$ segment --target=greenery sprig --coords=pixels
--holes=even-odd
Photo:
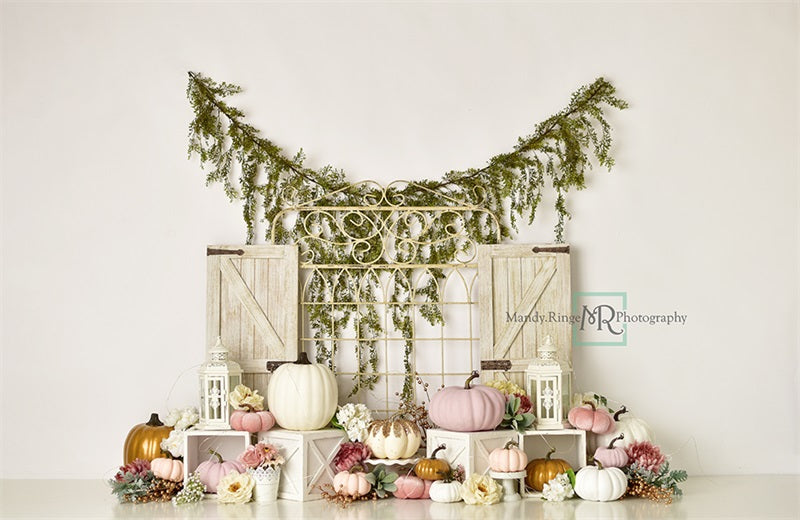
[[[449,171],[439,180],[396,182],[384,187],[368,182],[348,183],[342,170],[330,166],[314,169],[305,166],[302,149],[292,156],[285,155],[281,147],[244,120],[246,114],[225,100],[242,91],[238,85],[218,81],[190,71],[187,95],[195,116],[189,127],[189,156],[198,155],[206,173],[206,185],[220,183],[231,201],[242,200],[248,243],[254,242],[256,218],[262,218],[267,239],[279,244],[297,243],[311,264],[340,266],[389,265],[393,267],[370,270],[314,269],[308,284],[308,315],[315,343],[317,361],[332,364],[342,332],[351,326],[357,331],[356,353],[359,367],[352,393],[375,386],[378,369],[376,340],[384,331],[373,304],[378,296],[381,272],[393,278],[390,319],[404,339],[404,400],[413,395],[414,306],[430,324],[442,323],[440,284],[444,278],[441,268],[430,268],[419,274],[397,266],[410,264],[451,265],[477,244],[490,244],[511,236],[521,218],[532,224],[544,190],[550,187],[555,193],[555,241],[563,242],[565,221],[570,218],[566,198],[570,190],[585,188],[585,176],[594,163],[610,169],[613,164],[611,127],[604,112],[609,108],[625,109],[628,103],[617,97],[615,87],[602,77],[574,92],[567,107],[535,126],[531,135],[520,137],[511,151],[493,156],[483,167]],[[307,211],[292,221],[285,212],[300,208],[343,208],[339,210]],[[371,206],[374,211],[350,212],[344,208]],[[379,208],[394,207],[399,211],[388,214]],[[416,208],[454,208],[447,212]],[[388,233],[393,247],[385,247]]]

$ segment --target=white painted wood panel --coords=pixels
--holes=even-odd
[[[537,346],[550,334],[559,350],[559,357],[571,361],[571,324],[564,319],[571,314],[570,256],[568,246],[561,244],[530,244],[526,245],[488,245],[478,247],[478,275],[480,286],[480,315],[481,361],[506,360],[510,362],[510,370],[484,370],[481,378],[487,381],[498,375],[522,385],[524,377],[524,371],[531,359],[535,357]],[[509,316],[537,316],[543,317],[541,322],[509,320]]]

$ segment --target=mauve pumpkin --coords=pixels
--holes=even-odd
[[[620,468],[627,465],[629,458],[624,448],[613,446],[618,441],[624,439],[625,435],[623,433],[611,440],[607,447],[598,447],[594,454],[594,460],[606,467],[616,467]]]
[[[239,431],[246,431],[251,433],[255,433],[270,430],[275,424],[275,419],[271,412],[265,411],[255,411],[249,412],[240,410],[236,410],[231,414],[230,421],[232,429]]]
[[[371,489],[371,485],[366,479],[366,474],[363,472],[356,472],[352,473],[343,471],[336,474],[333,479],[333,488],[338,494],[345,495],[357,498],[367,494]]]
[[[426,499],[430,498],[429,492],[433,481],[425,480],[411,474],[398,477],[395,483],[397,489],[393,494],[395,498],[402,499]]]
[[[518,448],[518,443],[510,439],[503,448],[497,448],[492,451],[489,456],[489,465],[491,470],[498,472],[506,472],[504,473],[516,472],[525,470],[528,460],[527,454]]]
[[[568,412],[568,420],[571,425],[578,429],[588,431],[600,435],[612,432],[616,427],[613,417],[606,411],[601,409],[597,409],[593,402],[589,401],[584,401],[584,405],[575,407]]]
[[[429,415],[432,421],[441,428],[449,431],[469,432],[491,430],[497,427],[501,422],[505,412],[506,400],[502,393],[494,388],[483,385],[470,386],[473,379],[479,378],[479,373],[475,370],[466,381],[464,387],[452,386],[440,390],[431,398]]]
[[[151,470],[156,477],[175,482],[179,482],[183,480],[184,472],[184,466],[182,461],[168,458],[157,458],[151,461]]]
[[[224,461],[221,455],[217,451],[208,450],[217,460],[210,459],[199,464],[196,471],[200,480],[206,487],[207,493],[216,493],[218,484],[222,477],[231,472],[241,473],[245,473],[245,467],[237,461]]]

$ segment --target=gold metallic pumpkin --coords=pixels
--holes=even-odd
[[[542,492],[544,483],[547,483],[561,473],[566,473],[571,467],[568,462],[562,459],[550,459],[551,455],[556,451],[553,447],[544,458],[534,459],[527,464],[526,469],[526,484],[538,492]]]
[[[417,462],[414,468],[414,472],[420,479],[433,481],[438,480],[444,480],[448,475],[451,469],[449,463],[445,460],[436,458],[437,453],[442,450],[446,449],[446,444],[441,444],[433,451],[430,458],[424,458]]]
[[[152,413],[149,421],[135,426],[130,431],[126,439],[124,446],[124,464],[127,464],[138,458],[150,461],[156,458],[169,456],[161,450],[161,441],[168,437],[173,428],[165,425],[160,421],[157,413]]]

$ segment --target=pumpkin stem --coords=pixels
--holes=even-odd
[[[442,450],[446,449],[446,444],[442,443],[444,444],[440,444],[437,448],[436,447],[433,451],[430,458],[433,459],[435,459],[438,452]]]
[[[615,413],[613,417],[615,421],[619,421],[619,420],[620,415],[627,413],[628,411],[625,405],[621,405],[623,406]]]
[[[471,387],[471,383],[474,379],[479,378],[479,372],[475,369],[468,378],[465,383],[464,389],[470,389]]]
[[[254,407],[252,405],[248,404],[242,404],[244,405],[240,405],[245,409],[243,410],[249,413],[252,413],[256,411]]]
[[[625,436],[623,431],[620,435],[615,438],[611,440],[608,446],[608,449],[613,449],[615,442],[620,441],[618,440],[623,440]]]
[[[594,464],[599,468],[597,469],[602,470],[604,469],[603,464],[599,461],[595,459],[594,460]]]
[[[165,425],[161,422],[157,413],[151,413],[150,419],[145,424],[148,426],[154,427],[159,426],[163,426]]]
[[[545,457],[545,460],[551,460],[551,455],[557,450],[553,447],[551,447],[551,448]]]
[[[209,453],[217,457],[219,463],[223,463],[224,462],[223,458],[220,453],[212,449],[208,449]]]
[[[517,441],[513,440],[510,440],[506,442],[503,448],[505,450],[507,450],[512,446],[518,447],[519,446]]]
[[[308,356],[306,352],[300,352],[298,356],[297,362],[296,360],[293,364],[304,365],[308,365],[312,364],[308,357]]]
[[[590,405],[593,411],[596,411],[596,406],[593,401],[589,401],[587,400],[588,401],[583,401],[583,404],[588,405]]]

